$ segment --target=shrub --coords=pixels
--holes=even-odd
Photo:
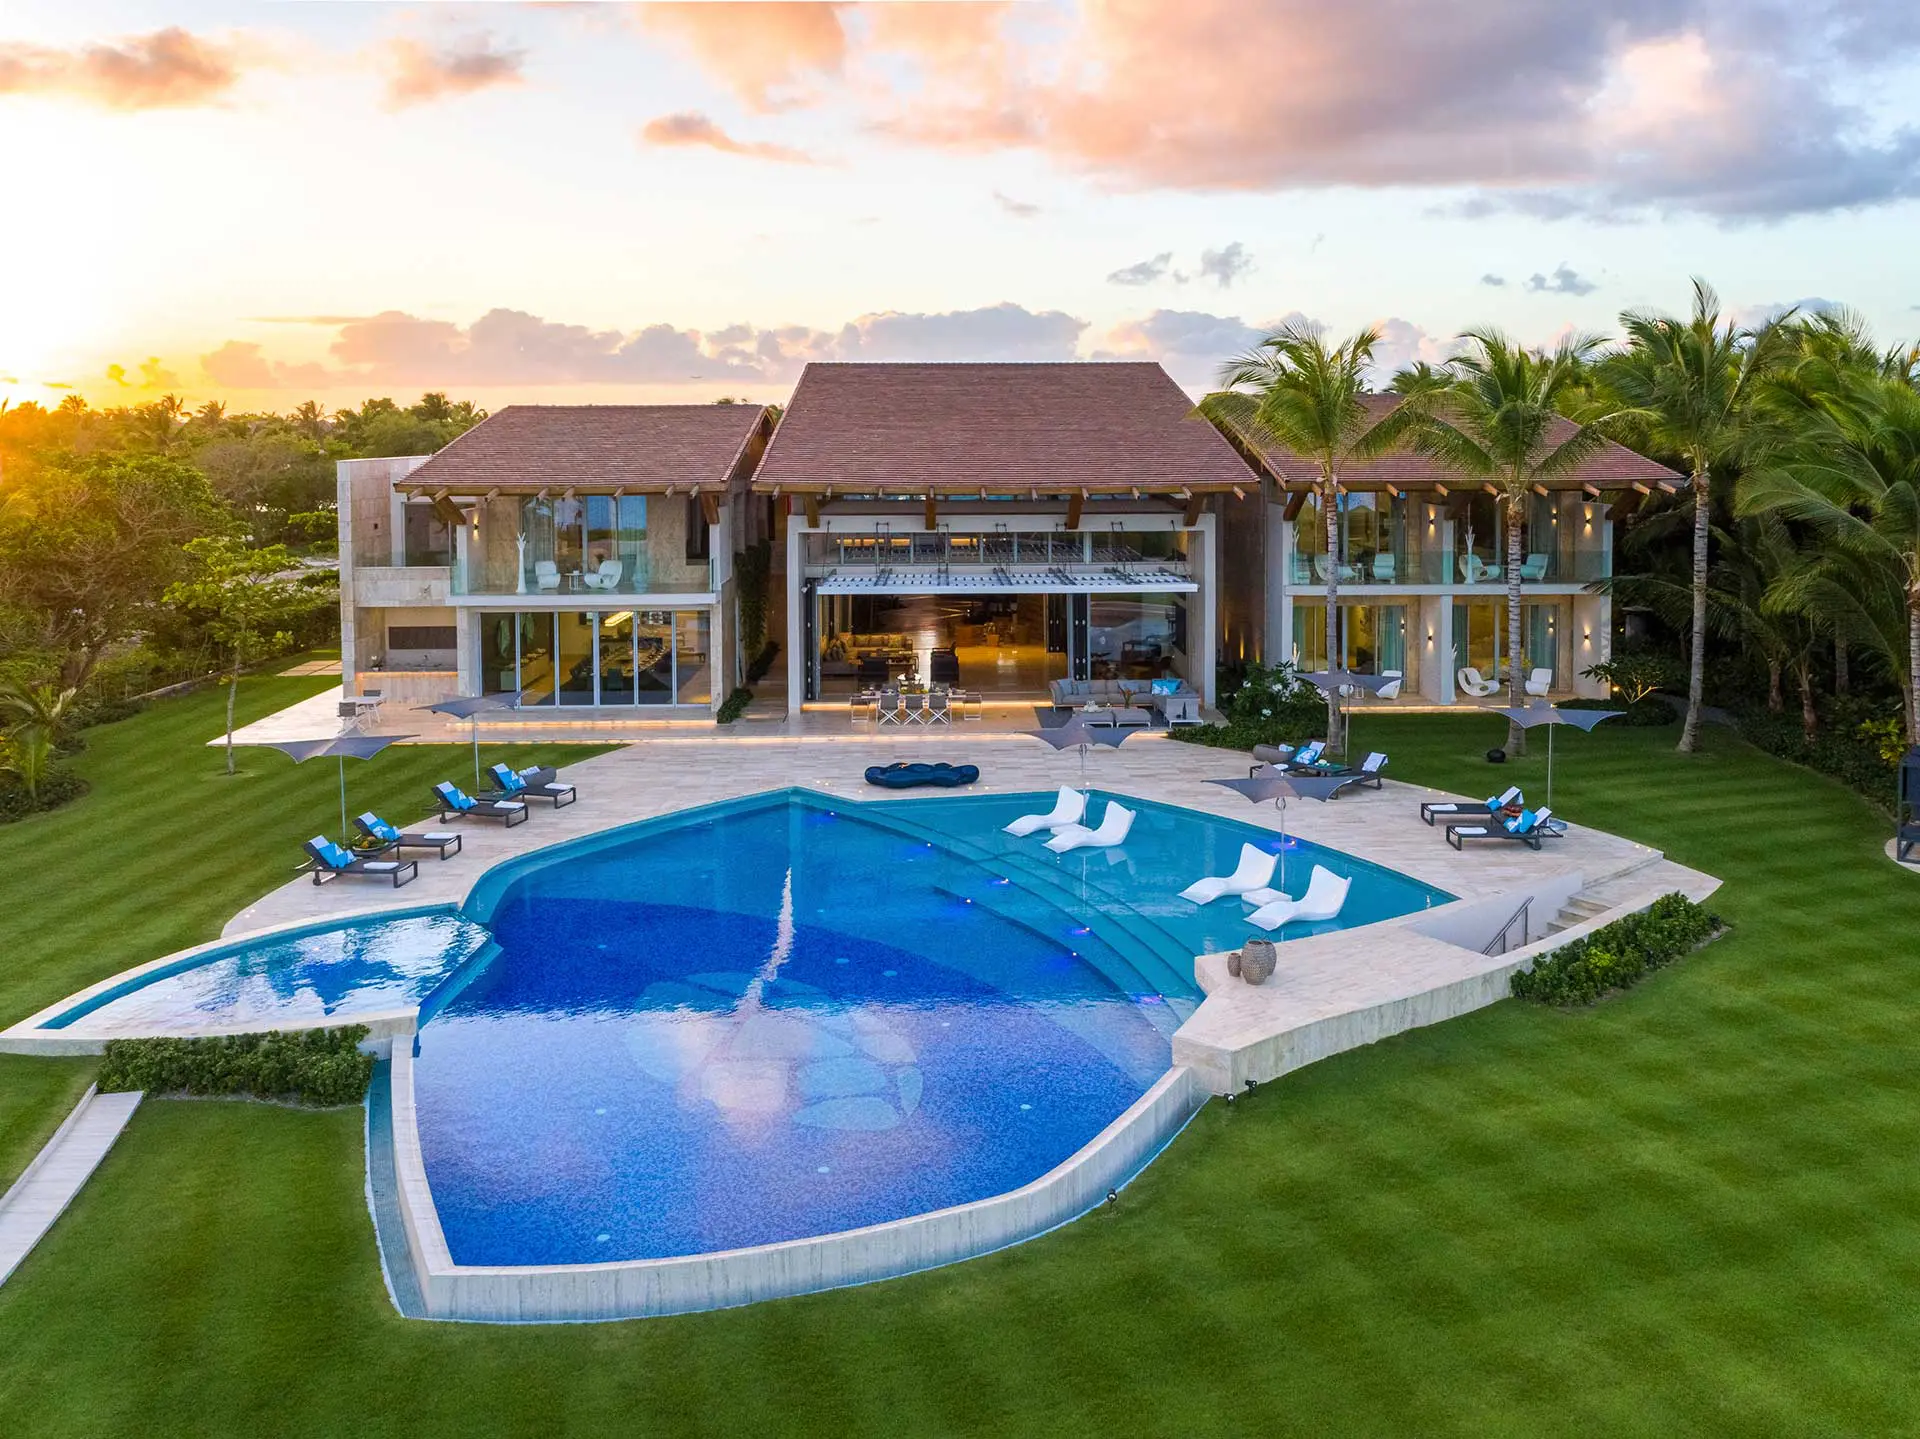
[[[362,1025],[306,1031],[261,1033],[188,1039],[110,1039],[98,1080],[99,1090],[246,1096],[324,1106],[356,1105],[364,1098],[373,1073],[375,1059],[357,1048],[369,1031]]]
[[[1679,666],[1666,657],[1649,653],[1625,653],[1585,669],[1581,674],[1586,678],[1607,683],[1631,704],[1653,695],[1655,691],[1678,684]]]
[[[1227,726],[1183,726],[1170,731],[1170,738],[1204,746],[1248,750],[1259,744],[1296,744],[1308,739],[1323,737],[1326,725],[1326,701],[1317,689],[1296,679],[1293,664],[1284,662],[1274,666],[1248,665],[1244,678],[1224,704]]]
[[[741,686],[733,690],[723,702],[715,716],[716,724],[724,725],[733,723],[745,712],[753,698],[753,692],[749,687]]]
[[[0,775],[0,824],[13,822],[56,809],[86,794],[90,787],[83,779],[65,768],[56,765],[49,768],[39,781],[36,790],[31,794],[9,776]]]
[[[1509,990],[1514,997],[1562,1007],[1590,1004],[1609,992],[1630,987],[1648,973],[1682,957],[1717,935],[1723,927],[1717,916],[1677,892],[1660,897],[1647,911],[1610,923],[1535,960],[1531,968],[1512,975]]]
[[[766,642],[771,574],[771,541],[763,539],[734,554],[741,644],[745,652],[757,654]]]
[[[1884,809],[1891,809],[1894,800],[1897,765],[1885,757],[1877,737],[1863,737],[1858,730],[1832,729],[1808,742],[1799,717],[1759,710],[1740,713],[1734,717],[1738,733],[1756,747],[1776,757],[1820,772],[1842,781]]]

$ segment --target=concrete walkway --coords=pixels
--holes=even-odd
[[[140,1092],[100,1094],[92,1087],[17,1181],[0,1200],[0,1285],[7,1279],[68,1206],[118,1138],[143,1097]]]

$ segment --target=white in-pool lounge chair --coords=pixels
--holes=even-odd
[[[1081,822],[1085,814],[1086,796],[1071,787],[1063,787],[1059,790],[1053,810],[1045,814],[1021,816],[1004,827],[1004,833],[1023,838],[1042,829],[1056,831]]]
[[[1240,895],[1269,885],[1277,865],[1278,854],[1263,851],[1250,844],[1243,844],[1236,870],[1230,876],[1202,878],[1183,890],[1179,897],[1197,905],[1205,905],[1225,895]]]
[[[1289,922],[1322,922],[1336,919],[1342,911],[1352,880],[1338,876],[1323,866],[1315,865],[1307,890],[1298,901],[1272,891],[1257,891],[1245,897],[1251,900],[1264,896],[1273,896],[1247,916],[1248,922],[1265,930],[1272,931]]]
[[[1134,812],[1117,803],[1109,801],[1098,828],[1090,828],[1080,824],[1070,825],[1057,831],[1046,843],[1047,848],[1056,853],[1064,853],[1084,847],[1105,848],[1119,845],[1125,840],[1135,816]]]

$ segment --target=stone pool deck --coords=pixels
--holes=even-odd
[[[1356,930],[1284,942],[1277,975],[1258,988],[1227,977],[1224,956],[1199,956],[1196,975],[1208,997],[1174,1039],[1174,1057],[1215,1093],[1228,1093],[1345,1049],[1477,1008],[1505,996],[1507,977],[1535,953],[1677,889],[1703,899],[1719,881],[1668,861],[1654,849],[1577,824],[1539,851],[1505,843],[1453,851],[1441,831],[1418,820],[1418,804],[1443,793],[1389,781],[1381,791],[1353,790],[1332,803],[1289,802],[1287,832],[1397,870],[1454,894],[1459,903]],[[537,802],[531,820],[510,830],[489,821],[460,821],[467,848],[451,861],[422,860],[419,880],[397,891],[345,880],[318,887],[303,879],[278,888],[234,916],[227,937],[285,924],[460,900],[489,865],[540,847],[677,810],[796,785],[857,802],[949,795],[953,790],[885,791],[864,784],[864,768],[906,759],[978,764],[983,780],[965,793],[1049,790],[1081,779],[1080,759],[1019,735],[976,731],[736,736],[706,730],[706,736],[645,739],[562,770],[579,791],[579,802],[558,811]],[[1246,757],[1144,734],[1086,757],[1090,785],[1277,830],[1280,814],[1205,781],[1246,774]],[[1489,955],[1482,949],[1510,925],[1507,952]]]

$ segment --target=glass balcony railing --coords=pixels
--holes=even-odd
[[[933,569],[990,571],[997,568],[1064,569],[1070,572],[1130,570],[1146,567],[1175,576],[1188,573],[1187,559],[1168,532],[1121,532],[1107,533],[1035,531],[956,535],[937,532],[896,535],[859,534],[806,536],[805,563],[816,574],[835,569]]]
[[[1358,551],[1339,564],[1337,579],[1341,588],[1399,585],[1505,586],[1507,579],[1504,554],[1478,549],[1457,554],[1434,552],[1407,553]],[[1523,584],[1583,584],[1609,576],[1609,557],[1601,551],[1579,550],[1568,552],[1526,552],[1519,573]],[[1325,586],[1330,567],[1325,554],[1295,552],[1290,556],[1288,583],[1298,587]]]
[[[452,567],[451,593],[464,596],[582,596],[634,597],[711,593],[715,584],[712,561],[673,559],[661,563],[640,555],[605,559],[530,559],[524,564],[477,563],[472,559]]]

